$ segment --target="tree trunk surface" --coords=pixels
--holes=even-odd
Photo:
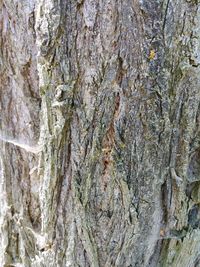
[[[0,0],[0,242],[0,266],[5,267],[139,267],[200,267],[200,2],[196,0],[62,0]]]

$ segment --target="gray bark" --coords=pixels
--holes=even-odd
[[[107,1],[85,0],[76,1],[72,0],[0,0],[0,180],[0,266],[47,267],[63,267],[86,266],[97,267],[160,266],[189,267],[200,266],[200,104],[200,6],[198,0],[111,0]]]

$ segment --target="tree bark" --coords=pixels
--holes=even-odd
[[[0,0],[0,144],[0,238],[1,242],[0,257],[0,266],[47,267],[87,267],[135,267],[160,266],[189,267],[200,266],[200,71],[200,5],[198,0],[111,0],[107,1],[85,0],[31,0]]]

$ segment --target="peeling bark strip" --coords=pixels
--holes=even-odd
[[[0,266],[47,267],[72,267],[76,266],[87,267],[134,267],[138,266],[167,267],[200,266],[200,115],[200,4],[198,0],[123,0],[96,1],[92,0],[37,0],[0,0],[0,144]]]

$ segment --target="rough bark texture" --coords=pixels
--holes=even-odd
[[[200,5],[198,0],[43,0],[0,0],[0,144],[0,238],[1,242],[0,255],[0,266],[47,267],[71,267],[75,266],[108,267],[153,266],[196,267],[200,266],[200,73]]]

